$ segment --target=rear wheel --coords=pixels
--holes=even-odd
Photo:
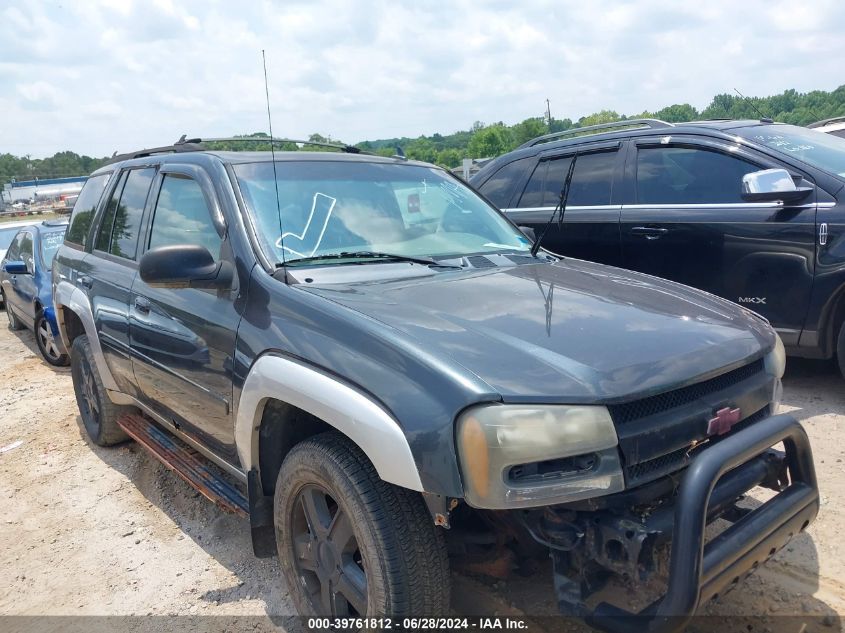
[[[9,329],[15,331],[20,330],[24,328],[23,324],[14,313],[8,301],[4,296],[4,304],[8,319],[8,325]]]
[[[69,356],[61,352],[58,344],[52,332],[52,328],[50,323],[43,312],[39,312],[35,322],[35,332],[36,340],[39,350],[46,361],[53,366],[65,366],[69,364]]]
[[[132,407],[118,406],[111,402],[101,379],[91,350],[91,346],[87,336],[81,335],[74,339],[71,351],[71,370],[75,394],[82,421],[89,436],[94,443],[101,446],[113,445],[127,440],[128,436],[117,423],[118,416],[134,411]]]
[[[327,433],[305,441],[294,448],[286,458],[278,475],[274,504],[277,545],[283,575],[300,614],[328,616],[411,616],[448,614],[449,596],[449,572],[444,539],[418,494],[382,481],[363,452],[345,437],[335,433]]]

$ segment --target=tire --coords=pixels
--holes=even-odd
[[[8,319],[8,326],[10,330],[15,331],[22,330],[24,327],[24,325],[17,316],[16,316],[11,308],[9,303],[4,296],[4,304]]]
[[[81,335],[74,339],[71,351],[71,371],[76,398],[81,417],[86,430],[92,441],[99,446],[109,446],[126,441],[130,438],[117,423],[118,416],[135,411],[133,407],[119,406],[112,403],[104,387],[92,354],[90,343],[87,336]]]
[[[37,345],[41,354],[45,361],[54,366],[67,366],[69,363],[69,354],[61,353],[52,333],[51,326],[49,322],[44,315],[43,311],[39,311],[36,317],[34,330]]]
[[[278,475],[274,500],[274,514],[277,546],[281,569],[294,603],[301,615],[388,617],[449,615],[450,578],[444,536],[436,526],[419,494],[382,481],[363,452],[345,437],[334,432],[318,435],[299,444],[286,456]]]
[[[836,351],[836,360],[841,375],[845,378],[845,323],[844,321],[837,336]]]

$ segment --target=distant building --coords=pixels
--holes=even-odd
[[[2,203],[12,204],[18,201],[39,200],[60,200],[64,197],[78,194],[88,177],[77,177],[38,179],[23,181],[13,181],[4,185],[2,192]]]

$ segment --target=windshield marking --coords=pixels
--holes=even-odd
[[[276,247],[292,253],[300,257],[308,257],[313,256],[320,246],[326,230],[329,221],[337,203],[337,199],[317,191],[313,196],[311,209],[308,218],[300,236],[292,232],[285,232],[276,241]],[[290,238],[295,238],[301,244],[307,242],[306,237],[309,233],[314,231],[309,231],[313,219],[316,212],[318,197],[324,197],[331,201],[330,205],[323,220],[321,229],[314,245],[309,254],[295,250],[284,244],[285,240],[290,241]]]

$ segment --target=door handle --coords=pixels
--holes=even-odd
[[[660,227],[636,226],[630,229],[630,233],[633,235],[640,235],[645,237],[649,240],[654,240],[659,238],[668,233],[670,229]]]
[[[140,312],[145,313],[149,313],[151,308],[151,304],[149,300],[144,297],[139,296],[134,299],[134,305],[136,309]]]
[[[88,289],[91,289],[93,285],[93,281],[88,275],[83,275],[78,278],[78,284]]]
[[[12,276],[10,279],[10,281],[12,285],[16,285],[17,283],[17,276]]]

